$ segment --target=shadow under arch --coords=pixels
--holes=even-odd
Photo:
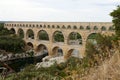
[[[82,45],[82,36],[77,32],[71,32],[68,36],[67,40],[68,38],[67,42],[68,40],[68,45]]]
[[[94,44],[97,44],[96,39],[98,35],[98,33],[92,33],[88,35],[86,42],[90,42]]]
[[[47,32],[44,30],[40,30],[37,35],[37,39],[40,40],[47,40],[48,41],[49,40],[49,36]]]
[[[22,28],[19,28],[17,33],[20,38],[24,38],[24,32]]]
[[[53,42],[64,42],[64,36],[62,32],[63,31],[55,31],[53,34],[52,38]]]
[[[27,39],[34,39],[34,33],[32,29],[28,29],[26,33]]]
[[[10,30],[10,34],[16,34],[16,32],[14,28],[11,28]]]
[[[53,48],[52,51],[52,55],[55,56],[63,56],[63,52],[62,48],[61,48],[57,46]]]
[[[68,58],[72,56],[75,57],[81,58],[83,56],[80,56],[80,54],[79,50],[75,49],[72,49],[68,50],[68,51],[66,55],[66,58]]]
[[[44,54],[48,55],[48,50],[47,46],[43,44],[39,44],[36,49],[35,52],[36,50],[36,55]]]
[[[27,42],[26,45],[26,50],[33,50],[34,48],[33,43],[29,42]]]

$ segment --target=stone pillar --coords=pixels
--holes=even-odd
[[[27,30],[24,30],[23,28],[24,34],[24,40],[27,40],[27,34],[26,36]]]
[[[83,38],[82,42],[82,46],[81,50],[82,54],[81,52],[83,58],[84,57],[85,57],[86,44],[86,38]]]
[[[47,35],[49,35],[49,46],[48,47],[49,51],[48,49],[49,53],[49,56],[53,55],[52,54],[52,48],[53,42],[52,37],[52,33]]]

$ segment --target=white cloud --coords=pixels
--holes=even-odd
[[[112,20],[109,14],[112,10],[116,8],[116,7],[120,2],[119,0],[101,0],[101,3],[100,0],[90,0],[92,1],[84,0],[0,0],[0,20],[4,20],[6,21],[10,20],[19,21],[83,21],[94,21],[94,22],[98,21],[102,22],[106,21],[110,21]]]

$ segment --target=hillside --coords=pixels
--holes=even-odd
[[[120,80],[120,51],[118,50],[117,49],[113,56],[109,59],[104,61],[103,64],[95,68],[91,68],[89,72],[90,72],[90,73],[86,75],[87,76],[81,78],[77,78],[77,80],[89,80],[87,79],[92,80]]]

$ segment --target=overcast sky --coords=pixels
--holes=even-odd
[[[41,21],[58,22],[110,22],[112,21],[112,17],[109,16],[110,12],[112,12],[114,8],[115,10],[117,5],[120,5],[120,0],[0,0],[0,21]]]

